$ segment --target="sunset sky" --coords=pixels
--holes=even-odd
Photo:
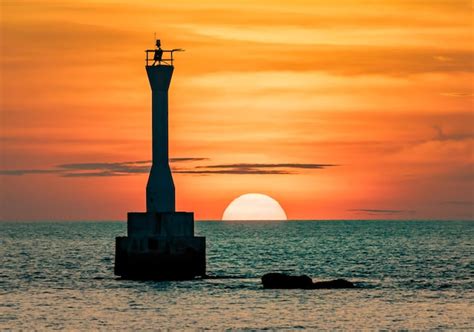
[[[195,212],[196,220],[220,219],[229,202],[244,193],[264,193],[278,200],[290,219],[473,219],[473,170],[473,2],[456,0],[312,1],[142,1],[16,1],[1,0],[0,105],[1,113],[0,220],[125,220],[127,211],[145,211],[145,188],[151,155],[151,94],[144,67],[144,49],[154,48],[154,31],[165,49],[182,47],[187,51],[176,55],[174,75],[170,90],[170,153],[176,189],[178,210]]]

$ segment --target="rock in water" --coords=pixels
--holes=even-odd
[[[351,288],[355,288],[355,285],[351,282],[344,279],[336,279],[336,280],[317,282],[313,283],[313,288],[316,289],[336,289]]]
[[[267,273],[261,278],[262,282],[264,288],[269,289],[334,289],[355,288],[355,285],[351,282],[344,279],[340,279],[328,281],[317,282],[313,283],[312,279],[306,275],[296,276],[292,276],[281,273]]]
[[[296,276],[292,276],[280,273],[269,273],[264,275],[261,279],[264,288],[277,289],[311,289],[313,285],[312,279],[306,275]]]

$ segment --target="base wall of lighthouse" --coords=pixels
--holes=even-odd
[[[194,237],[194,213],[182,212],[154,213],[145,212],[128,212],[127,237],[116,237],[115,274],[127,279],[177,280],[182,280],[205,276],[206,272],[205,237]]]

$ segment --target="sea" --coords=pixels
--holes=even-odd
[[[232,222],[202,221],[194,223],[196,234],[207,238],[207,270],[209,278],[187,281],[154,282],[121,280],[113,274],[115,236],[126,236],[126,222],[0,222],[0,330],[27,330],[194,330],[199,329],[222,330],[292,330],[299,329],[322,330],[416,330],[474,329],[474,221],[375,221],[304,221]],[[297,275],[307,274],[316,281],[342,278],[355,282],[358,288],[325,290],[281,290],[263,289],[260,277],[268,272],[280,272]]]

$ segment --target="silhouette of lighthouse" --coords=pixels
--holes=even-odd
[[[169,163],[168,124],[168,91],[173,73],[173,54],[182,49],[162,50],[160,40],[156,40],[156,49],[146,51],[146,70],[152,92],[152,165],[146,189],[146,212],[129,212],[127,223],[127,237],[116,237],[115,274],[128,279],[145,279],[168,280],[190,279],[199,276],[205,276],[206,266],[205,237],[194,237],[194,216],[192,212],[175,212],[175,189]]]
[[[152,92],[152,166],[147,184],[146,195],[147,212],[175,212],[175,189],[169,164],[168,121],[168,91],[174,69],[172,59],[170,65],[162,64],[164,62],[162,56],[161,43],[158,39],[156,43],[157,49],[151,51],[154,53],[153,64],[149,65],[148,55],[147,58],[146,69]],[[171,55],[177,50],[169,51]]]

